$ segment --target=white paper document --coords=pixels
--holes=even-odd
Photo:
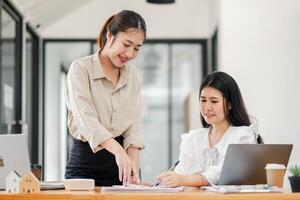
[[[211,192],[224,193],[264,193],[279,192],[283,192],[282,188],[279,188],[275,186],[271,186],[263,184],[259,185],[218,185],[201,187],[201,189]]]
[[[127,186],[119,185],[113,185],[115,186],[107,187],[102,187],[102,192],[140,192],[159,193],[173,193],[180,192],[184,191],[185,187],[173,187],[175,188],[167,187],[157,186],[139,185],[131,185]]]

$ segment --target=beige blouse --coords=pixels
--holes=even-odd
[[[65,96],[68,113],[68,126],[70,134],[77,139],[88,142],[94,153],[104,148],[99,145],[107,139],[123,135],[124,137],[124,149],[127,149],[131,145],[138,148],[144,148],[144,144],[142,136],[140,132],[141,92],[141,84],[139,75],[135,67],[127,65],[121,68],[119,80],[115,88],[113,84],[105,75],[98,57],[98,52],[93,55],[78,59],[71,64],[67,77],[65,91]]]

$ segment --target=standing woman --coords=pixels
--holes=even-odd
[[[141,84],[139,75],[136,68],[128,65],[128,62],[136,57],[146,37],[146,27],[144,19],[138,14],[133,11],[123,10],[115,15],[111,16],[104,25],[98,37],[99,51],[93,55],[77,59],[71,65],[67,77],[65,95],[68,112],[68,126],[70,134],[73,136],[73,144],[65,175],[66,179],[75,178],[89,178],[94,179],[97,186],[107,186],[131,182],[139,182],[139,151],[144,148],[143,139],[140,132],[141,90]]]

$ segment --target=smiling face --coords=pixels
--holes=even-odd
[[[122,67],[137,56],[142,45],[144,40],[145,35],[143,31],[139,31],[138,29],[130,29],[126,32],[118,32],[116,36],[112,36],[108,31],[107,36],[107,41],[104,48],[105,49],[112,64],[116,67],[120,68]]]
[[[212,87],[204,87],[201,92],[200,97],[200,112],[207,124],[214,125],[216,125],[221,124],[225,122],[227,123],[228,122],[226,118],[225,111],[227,114],[227,109],[225,104],[227,104],[225,99],[220,91]]]

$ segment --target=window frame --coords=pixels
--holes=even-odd
[[[16,23],[15,30],[16,34],[15,39],[15,69],[14,76],[15,80],[14,87],[14,105],[15,111],[14,116],[16,123],[14,127],[12,128],[11,132],[14,133],[21,133],[22,108],[22,48],[23,46],[22,41],[23,35],[22,31],[23,27],[23,20],[22,16],[14,6],[7,0],[2,1],[2,0],[0,2],[1,9],[0,12],[0,25],[2,28],[2,11],[5,10],[12,18],[15,22]],[[0,33],[0,40],[1,38],[0,46],[1,44],[0,51],[0,76],[1,74],[0,80],[1,82],[2,73],[1,68],[2,70],[2,38],[2,33]],[[6,130],[4,130],[0,129],[0,132],[7,132],[7,127]],[[0,101],[1,105],[3,100],[1,99]],[[2,94],[1,93],[1,97],[2,99]],[[0,112],[2,112],[1,109]]]

